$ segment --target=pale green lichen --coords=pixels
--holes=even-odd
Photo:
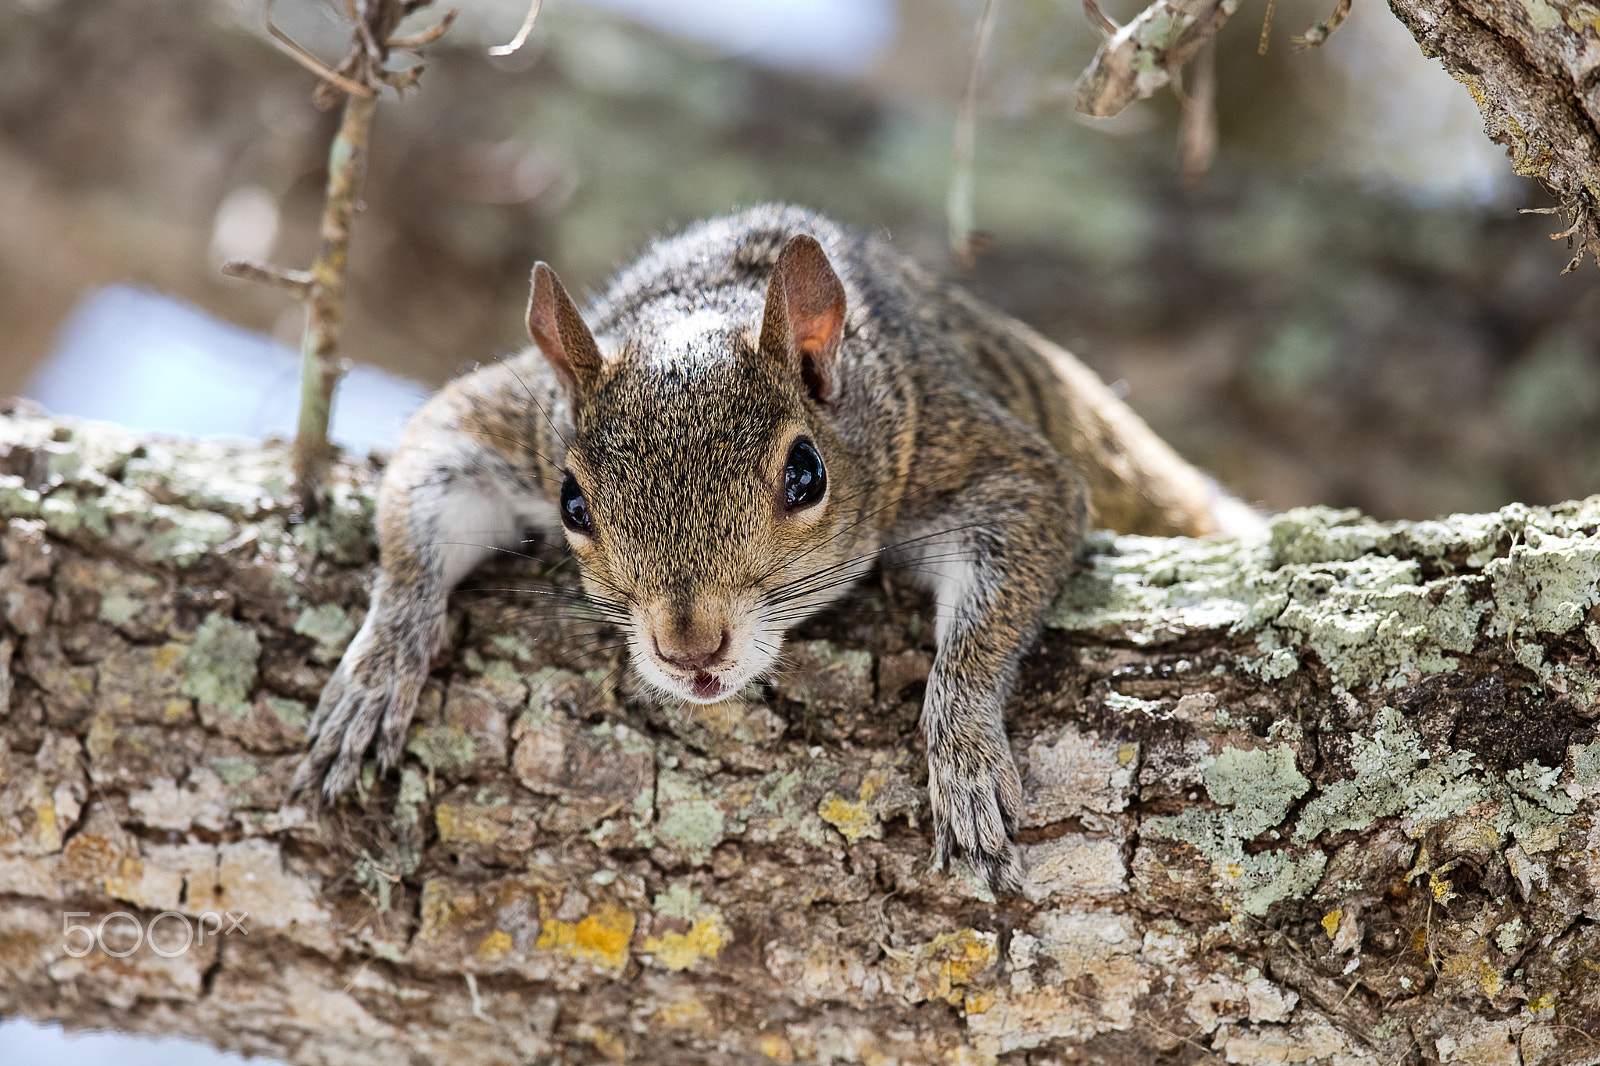
[[[261,768],[250,758],[230,756],[218,756],[211,759],[211,766],[225,786],[232,788],[244,783],[258,776]]]
[[[313,651],[313,657],[320,662],[330,662],[340,657],[356,627],[345,610],[334,604],[325,604],[320,606],[303,608],[292,627],[296,634],[310,637],[318,642]]]
[[[447,771],[458,770],[471,765],[476,755],[476,745],[473,738],[459,725],[450,723],[436,725],[413,727],[406,741],[405,751],[417,757],[421,763],[431,771]]]
[[[213,512],[235,518],[251,518],[288,495],[293,478],[287,455],[281,450],[241,449],[222,441],[184,441],[181,445],[155,440],[146,442],[142,456],[128,460],[122,479],[125,484],[160,499],[199,511]]]
[[[1294,840],[1307,843],[1321,834],[1363,829],[1379,817],[1404,816],[1430,825],[1461,813],[1488,798],[1481,779],[1469,772],[1474,759],[1469,752],[1454,752],[1440,760],[1431,760],[1423,750],[1419,734],[1392,708],[1384,708],[1376,715],[1371,735],[1353,736],[1351,762],[1356,777],[1327,785],[1302,808],[1294,833]]]
[[[261,645],[253,630],[214,611],[204,619],[182,661],[185,677],[180,690],[183,694],[197,699],[202,706],[236,719],[244,717],[250,710],[249,694],[255,679]]]
[[[1244,913],[1262,916],[1274,901],[1308,893],[1316,884],[1326,864],[1326,856],[1318,849],[1278,848],[1247,855],[1243,843],[1267,832],[1284,820],[1294,802],[1310,790],[1310,782],[1295,766],[1293,747],[1286,745],[1250,750],[1226,748],[1217,757],[1203,760],[1200,773],[1212,798],[1225,809],[1218,811],[1194,807],[1175,816],[1150,818],[1144,828],[1158,835],[1190,843],[1208,860],[1220,885],[1236,896]]]
[[[1581,788],[1600,787],[1600,743],[1592,743],[1588,745],[1575,748],[1572,759],[1574,779],[1574,784]]]
[[[313,554],[341,564],[352,565],[362,562],[370,553],[373,538],[372,525],[375,504],[370,492],[347,484],[337,483],[330,486],[326,505],[315,519],[295,526],[292,535],[297,545]]]
[[[693,888],[685,881],[673,881],[665,891],[656,895],[653,900],[653,906],[660,913],[669,917],[691,920],[699,909],[701,896],[699,891]]]
[[[660,812],[655,834],[664,842],[680,850],[695,864],[704,863],[711,851],[725,837],[726,819],[720,803],[706,798],[699,783],[690,776],[664,768],[657,774],[656,801]]]
[[[26,487],[22,478],[18,475],[0,474],[0,517],[9,518],[30,518],[38,515],[42,499],[40,493]]]
[[[309,708],[305,702],[290,698],[269,695],[264,698],[263,702],[269,712],[287,729],[296,733],[304,733],[309,723]]]
[[[1520,916],[1518,916],[1500,926],[1496,932],[1494,939],[1496,945],[1502,953],[1508,956],[1515,955],[1526,941],[1528,933],[1527,927]]]
[[[1563,25],[1562,14],[1546,0],[1521,0],[1522,5],[1528,16],[1531,27],[1537,32],[1541,32],[1554,29]]]
[[[1451,818],[1471,817],[1498,837],[1507,834],[1543,842],[1579,804],[1559,786],[1560,770],[1531,761],[1501,777],[1484,770],[1470,751],[1458,750],[1433,758],[1424,750],[1420,736],[1395,709],[1384,707],[1375,715],[1370,736],[1357,733],[1351,746],[1351,764],[1356,776],[1326,786],[1302,808],[1292,838],[1303,844],[1326,832],[1364,831],[1378,818],[1397,817],[1413,839]]]
[[[235,535],[237,530],[227,517],[209,512],[192,511],[153,502],[141,494],[128,491],[117,492],[118,486],[112,486],[106,497],[111,523],[110,540],[116,545],[130,551],[136,560],[145,563],[187,568]]]
[[[526,663],[534,659],[534,649],[530,642],[513,634],[495,634],[490,637],[490,645],[507,658]]]
[[[1547,683],[1589,694],[1596,682],[1562,664],[1547,664],[1541,634],[1564,634],[1581,625],[1588,610],[1600,603],[1600,497],[1546,509],[1513,505],[1489,515],[1456,516],[1433,522],[1379,524],[1354,512],[1316,508],[1296,509],[1274,519],[1266,542],[1173,540],[1095,535],[1089,571],[1069,581],[1048,622],[1060,628],[1117,629],[1138,644],[1159,644],[1199,629],[1253,636],[1264,654],[1243,667],[1266,680],[1281,680],[1298,668],[1301,649],[1313,652],[1341,687],[1396,688],[1426,674],[1448,671],[1484,637],[1512,636],[1514,652]],[[1479,572],[1490,579],[1488,596],[1481,581],[1462,580]]]
[[[102,590],[98,614],[99,619],[115,626],[125,625],[145,606],[144,601],[132,594],[131,590],[125,585],[114,585]]]

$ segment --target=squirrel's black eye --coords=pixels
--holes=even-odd
[[[581,490],[570,472],[565,478],[562,487],[560,501],[561,518],[565,526],[572,531],[588,535],[593,535],[593,525],[586,501]]]
[[[784,472],[784,497],[786,508],[793,510],[813,504],[821,500],[826,490],[826,475],[821,458],[811,441],[802,436],[794,443],[788,456]]]

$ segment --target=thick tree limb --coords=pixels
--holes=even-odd
[[[1283,516],[1264,545],[1103,538],[1062,601],[1013,701],[1012,734],[1028,785],[1026,897],[992,904],[967,880],[931,874],[916,712],[930,653],[912,601],[876,591],[791,645],[792,672],[766,701],[693,710],[632,700],[613,669],[621,653],[519,598],[457,595],[450,658],[429,684],[402,776],[316,822],[283,800],[310,704],[363,610],[372,466],[335,463],[329,508],[314,521],[291,525],[287,450],[153,441],[17,411],[0,420],[0,887],[0,1013],[200,1038],[301,1063],[644,1061],[1022,1062],[1054,1062],[1581,1063],[1600,1055],[1600,739],[1596,737],[1600,501],[1388,526],[1325,510]],[[525,569],[481,576],[486,586],[527,586]]]

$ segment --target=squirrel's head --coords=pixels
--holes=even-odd
[[[858,557],[863,516],[850,458],[828,419],[841,385],[838,359],[845,323],[845,292],[820,245],[809,236],[791,238],[776,260],[762,309],[734,302],[709,308],[669,301],[641,310],[603,352],[554,274],[542,263],[535,267],[528,329],[565,388],[574,420],[558,509],[590,595],[627,627],[634,666],[648,683],[692,702],[711,703],[731,695],[773,665],[788,627],[830,600],[868,564]]]

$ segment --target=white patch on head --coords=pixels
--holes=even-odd
[[[725,311],[711,308],[702,308],[668,321],[657,330],[648,349],[647,355],[653,362],[691,364],[714,362],[726,358],[725,344],[720,342],[732,326]]]

